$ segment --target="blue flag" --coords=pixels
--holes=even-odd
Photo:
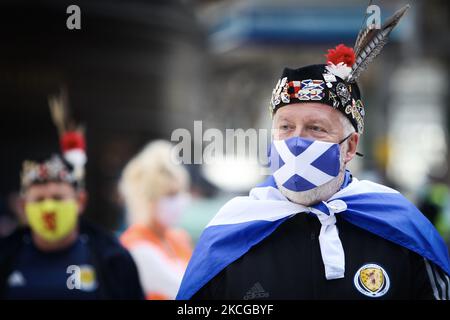
[[[299,205],[289,201],[278,191],[272,176],[267,179],[265,183],[251,190],[249,197],[237,197],[228,202],[218,213],[205,228],[195,249],[184,276],[177,297],[182,300],[189,299],[202,287],[230,264],[239,258],[272,233],[285,221],[299,212],[313,212],[322,211],[328,214],[324,208],[330,207],[329,203],[336,202],[345,203],[346,208],[338,214],[350,223],[412,251],[429,260],[442,269],[446,274],[450,275],[450,264],[447,246],[428,219],[410,202],[397,191],[393,189],[368,181],[359,181],[354,178],[350,184],[338,192],[325,203],[321,203],[310,208]]]

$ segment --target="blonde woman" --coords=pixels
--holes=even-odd
[[[127,219],[130,226],[121,237],[121,242],[129,250],[137,265],[142,286],[146,294],[147,299],[156,300],[174,299],[178,290],[183,275],[192,251],[192,247],[189,235],[185,231],[174,227],[179,220],[189,200],[187,193],[189,182],[189,176],[187,170],[182,166],[175,163],[171,157],[172,145],[168,142],[160,140],[151,143],[128,163],[123,172],[119,187],[127,209]]]

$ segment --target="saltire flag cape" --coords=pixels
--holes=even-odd
[[[410,202],[397,191],[393,189],[368,181],[360,181],[355,178],[345,187],[339,191],[329,200],[309,208],[291,202],[279,192],[272,175],[263,184],[252,189],[248,197],[237,197],[228,201],[206,227],[201,236],[183,278],[177,297],[180,300],[190,299],[197,291],[230,264],[239,258],[277,229],[282,223],[294,215],[303,212],[316,214],[322,225],[319,241],[327,279],[333,279],[344,277],[343,252],[334,222],[325,221],[334,218],[334,214],[363,229],[415,252],[441,268],[446,274],[450,276],[450,266],[448,250],[444,242],[428,219]]]

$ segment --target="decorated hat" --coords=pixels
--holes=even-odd
[[[23,162],[21,177],[21,186],[23,190],[34,184],[40,184],[50,182],[66,182],[71,184],[76,187],[84,186],[84,168],[87,161],[86,152],[86,145],[83,128],[74,126],[68,119],[67,104],[62,93],[60,97],[50,97],[49,100],[50,109],[53,120],[58,129],[61,151],[52,155],[47,158],[43,158],[35,160],[27,160]]]
[[[383,47],[387,42],[389,35],[410,6],[406,5],[385,22],[381,28],[377,28],[372,24],[362,29],[359,33],[353,49],[341,44],[333,49],[329,49],[324,64],[311,65],[296,69],[285,68],[272,93],[270,104],[270,111],[273,116],[279,108],[291,104],[313,102],[323,103],[343,113],[350,121],[356,131],[361,134],[364,130],[364,123],[365,109],[362,100],[360,90],[356,81],[375,57],[379,55]]]
[[[27,160],[23,162],[21,177],[21,183],[22,189],[25,189],[32,185],[50,182],[66,182],[75,186],[78,182],[73,172],[73,167],[69,163],[65,161],[59,155],[55,154],[50,157],[50,158],[42,160]]]

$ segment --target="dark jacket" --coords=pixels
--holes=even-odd
[[[223,270],[195,294],[191,299],[298,299],[302,300],[317,299],[448,299],[450,294],[449,279],[439,268],[413,252],[351,224],[340,217],[336,217],[339,234],[345,253],[345,278],[333,280],[326,280],[318,237],[322,226],[316,217],[305,214],[298,214],[292,218],[287,220],[269,236]],[[378,266],[384,270],[385,274],[371,274]],[[376,292],[377,284],[383,291]],[[364,288],[363,282],[370,288]],[[366,267],[366,271],[361,273]]]
[[[140,300],[145,298],[139,280],[137,268],[130,254],[118,241],[114,236],[99,228],[83,220],[80,224],[80,237],[84,237],[88,244],[95,269],[99,286],[98,294],[100,299],[119,299]],[[6,288],[6,284],[15,260],[24,242],[25,237],[29,237],[30,231],[28,228],[17,229],[11,236],[0,240],[0,300],[3,296]]]

